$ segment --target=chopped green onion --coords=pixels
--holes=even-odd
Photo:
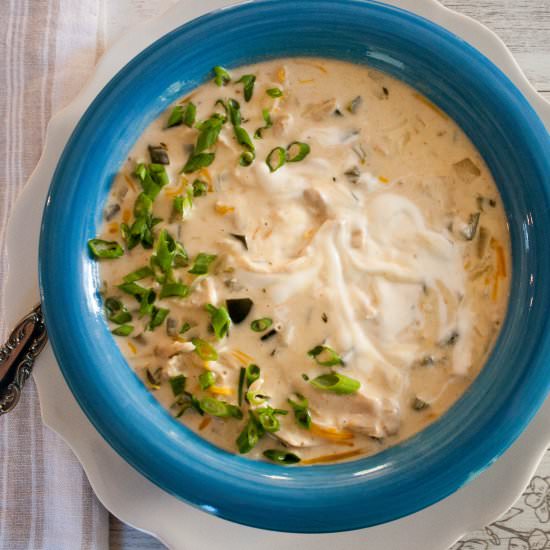
[[[249,390],[246,394],[246,399],[249,404],[253,406],[257,406],[260,405],[270,398],[267,396],[251,390]]]
[[[164,321],[169,313],[169,310],[165,308],[158,308],[153,306],[151,314],[151,318],[148,325],[148,330],[153,330],[157,327],[161,325]]]
[[[263,332],[271,327],[274,321],[270,318],[265,317],[265,318],[256,319],[251,322],[250,327],[254,332]]]
[[[286,162],[297,162],[302,160],[309,154],[311,149],[309,145],[306,143],[295,141],[287,146],[286,155]]]
[[[241,126],[241,117],[240,106],[239,102],[234,99],[230,99],[227,101],[226,110],[230,120],[233,126]]]
[[[134,282],[125,283],[117,285],[120,290],[137,298],[141,298],[149,293],[151,289],[146,288],[139,285]]]
[[[217,86],[221,87],[227,85],[231,80],[230,75],[226,69],[221,66],[215,66],[213,69],[215,76],[214,80]]]
[[[312,357],[319,365],[329,367],[337,365],[344,365],[344,362],[338,353],[334,350],[328,346],[324,345],[318,345],[312,349],[307,352],[308,356]]]
[[[243,367],[241,367],[239,372],[238,391],[238,405],[240,406],[242,405],[243,391],[244,383],[246,375],[246,369]]]
[[[186,163],[182,170],[185,174],[192,173],[202,168],[210,166],[214,160],[216,154],[212,153],[193,153],[189,158]]]
[[[339,373],[334,372],[327,374],[321,375],[310,381],[310,384],[317,389],[328,391],[342,395],[355,393],[360,387],[360,382]]]
[[[261,409],[257,409],[254,411],[260,424],[261,424],[265,431],[271,433],[277,432],[280,428],[280,423],[276,416],[277,415],[284,415],[288,414],[288,411],[279,409],[274,409],[271,407],[267,406]]]
[[[193,196],[194,194],[192,189],[188,188],[185,193],[185,195],[180,195],[175,197],[173,201],[173,210],[179,215],[181,219],[185,219],[188,217],[193,205]]]
[[[279,98],[279,97],[283,96],[283,94],[282,90],[276,87],[265,90],[267,94],[267,95],[273,98]]]
[[[174,297],[180,297],[184,298],[188,296],[190,292],[190,287],[184,284],[175,282],[177,283],[166,283],[162,286],[159,297],[161,298]]]
[[[217,141],[221,130],[226,119],[218,114],[214,114],[208,119],[200,124],[200,132],[194,151],[194,155],[202,153],[213,146]]]
[[[139,313],[140,318],[148,314],[152,314],[154,309],[154,304],[156,297],[156,293],[151,289],[147,289],[145,294],[140,296],[138,295],[135,296],[140,304]]]
[[[233,323],[238,324],[242,322],[248,315],[253,305],[253,301],[248,298],[237,298],[235,299],[227,299],[226,304],[229,315]]]
[[[188,272],[192,274],[199,275],[203,275],[208,273],[209,267],[216,259],[217,255],[206,254],[201,252],[195,258],[194,263],[192,267]]]
[[[151,258],[163,273],[167,273],[171,270],[174,257],[176,253],[176,242],[166,229],[163,229],[160,233],[157,242],[154,255]]]
[[[265,123],[265,125],[264,126],[259,128],[255,131],[254,136],[257,139],[262,139],[263,137],[263,130],[271,128],[273,125],[269,110],[267,109],[263,109],[262,112],[262,116]]]
[[[180,328],[179,334],[183,334],[192,328],[192,326],[189,322],[185,322],[181,325],[183,326]]]
[[[290,452],[273,449],[268,449],[263,452],[263,455],[270,460],[278,464],[287,465],[299,463],[301,459],[295,454]]]
[[[171,387],[174,396],[176,397],[184,393],[185,389],[186,381],[186,377],[182,374],[169,378],[169,383]]]
[[[262,426],[251,412],[248,421],[244,428],[238,437],[236,443],[239,453],[244,454],[249,452],[258,442],[265,433],[263,426]]]
[[[115,241],[107,241],[100,239],[90,239],[88,242],[88,246],[91,253],[96,259],[113,259],[122,256],[124,252],[120,244]]]
[[[280,147],[276,147],[269,153],[266,159],[266,163],[270,171],[270,172],[274,172],[280,168],[285,164],[286,158],[286,152],[284,148]]]
[[[189,263],[189,258],[187,253],[183,246],[180,242],[176,241],[176,247],[173,262],[174,267],[186,267]]]
[[[169,117],[167,124],[167,128],[169,128],[183,124],[189,127],[192,127],[195,121],[196,115],[196,107],[191,101],[185,105],[178,105],[174,107]]]
[[[133,211],[135,218],[139,218],[147,216],[152,213],[152,209],[153,201],[145,192],[141,192],[136,199],[134,206]]]
[[[259,379],[260,375],[260,369],[257,365],[253,364],[251,364],[246,367],[246,375],[247,387],[250,387],[252,383]]]
[[[211,326],[218,340],[219,340],[226,336],[229,330],[231,323],[229,315],[227,311],[224,307],[217,308],[211,304],[206,304],[205,307],[206,311],[210,314],[211,318]]]
[[[255,147],[247,131],[243,127],[239,126],[234,126],[234,132],[238,142],[241,145],[250,152],[254,152]]]
[[[311,415],[308,406],[308,400],[304,396],[300,394],[296,394],[296,401],[289,398],[287,401],[291,406],[294,412],[296,423],[300,426],[306,429],[310,429],[311,423]]]
[[[249,102],[252,97],[253,93],[254,85],[256,78],[254,75],[243,75],[236,83],[243,83],[244,87],[244,97],[246,102]]]
[[[231,418],[241,419],[243,416],[242,411],[238,407],[211,397],[206,397],[200,400],[200,406],[202,411],[212,416],[223,418]]]
[[[112,322],[121,325],[128,322],[132,320],[132,316],[127,309],[123,303],[119,300],[111,297],[105,300],[105,307],[107,311],[108,315],[108,319]]]
[[[239,160],[239,164],[244,167],[250,166],[255,159],[255,153],[251,151],[245,151],[240,155]]]
[[[169,183],[169,178],[164,165],[155,163],[148,164],[150,165],[139,164],[136,166],[135,173],[141,183],[144,192],[152,201],[156,198],[162,188]]]
[[[197,338],[192,338],[191,342],[195,347],[195,351],[200,358],[205,361],[216,361],[218,358],[218,354],[215,348],[210,344],[204,340]]]
[[[215,381],[215,374],[211,371],[205,371],[199,375],[199,384],[202,390],[205,390],[214,385]]]
[[[151,268],[147,266],[138,269],[130,273],[123,278],[123,283],[130,283],[146,278],[153,276],[154,274]]]
[[[208,184],[201,180],[197,179],[195,180],[194,180],[192,184],[192,188],[193,196],[195,197],[204,196],[207,194],[208,188]]]
[[[133,325],[128,324],[124,324],[115,328],[111,333],[117,336],[128,336],[134,329]]]

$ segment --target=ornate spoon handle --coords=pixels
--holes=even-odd
[[[18,403],[24,384],[30,375],[36,358],[44,347],[47,341],[47,335],[40,304],[20,321],[9,337],[6,343],[0,347],[0,415],[11,411]]]

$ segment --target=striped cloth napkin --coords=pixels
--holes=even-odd
[[[52,114],[72,99],[89,76],[104,47],[104,0],[3,0],[0,4],[0,105],[0,150],[2,154],[0,177],[0,286],[5,283],[7,272],[5,248],[5,230],[8,217],[18,193],[28,178],[41,153],[47,124]],[[108,514],[95,497],[78,461],[60,437],[42,425],[37,394],[33,381],[29,380],[19,405],[14,412],[0,418],[0,550],[102,550],[108,548]],[[8,332],[0,302],[0,341],[4,341]]]

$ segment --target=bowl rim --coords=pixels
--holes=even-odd
[[[105,87],[83,116],[66,147],[53,179],[45,210],[40,242],[40,271],[41,291],[46,319],[50,331],[53,348],[65,378],[81,407],[97,429],[103,436],[126,460],[154,482],[158,481],[132,460],[132,456],[122,443],[110,439],[101,420],[94,415],[94,405],[84,396],[73,371],[69,365],[69,359],[75,355],[67,349],[62,328],[56,320],[56,298],[67,297],[62,291],[53,284],[54,274],[59,276],[60,266],[51,265],[50,244],[55,241],[55,224],[61,201],[55,199],[57,190],[64,180],[63,168],[74,142],[78,140],[82,128],[93,115],[99,101],[117,79],[117,74]],[[547,384],[539,387],[538,398],[531,401],[527,410],[523,411],[522,422],[516,423],[503,440],[497,453],[492,450],[485,449],[485,466],[503,452],[508,445],[515,439],[541,404],[547,389]],[[285,491],[291,486],[298,491],[302,488],[296,485],[294,470],[286,470],[282,472],[280,467],[261,463],[255,463],[253,468],[265,483],[275,480],[286,485]],[[386,521],[414,511],[440,499],[466,481],[476,472],[462,472],[460,485],[440,487],[437,498],[431,497],[420,503],[421,499],[398,515],[385,514],[385,517],[370,524]],[[304,479],[309,483],[308,488],[318,497],[320,493],[314,489],[321,489],[324,493],[327,487],[318,487],[319,477],[336,474],[341,468],[339,464],[335,466],[319,466],[314,469],[320,473],[305,473]],[[226,464],[230,455],[204,444],[199,438],[187,435],[186,440],[199,447],[207,454],[211,454],[212,465]],[[327,530],[334,531],[362,527],[366,525],[355,525],[347,526],[340,521],[336,524],[321,526],[310,517],[306,518],[312,525],[304,525],[303,532]],[[247,523],[245,518],[224,513],[222,506],[212,506],[206,499],[203,503],[197,498],[193,503],[208,511],[219,514],[230,519]],[[418,16],[402,10],[372,2],[365,4],[366,7],[389,10],[401,16],[421,20]],[[169,39],[171,33],[158,40],[123,68],[119,74],[124,72],[139,58]],[[172,33],[181,32],[181,29],[193,24],[207,24],[210,18],[217,17],[217,12],[202,17],[177,29]],[[231,461],[244,471],[249,471],[250,461],[231,456]],[[256,522],[254,525],[280,530],[281,522],[270,522],[269,518],[264,518],[264,523]],[[524,99],[526,110],[524,114],[533,123],[533,127],[537,130],[536,117]],[[250,4],[231,7],[229,10],[250,10]],[[343,5],[357,7],[359,3],[352,0],[342,0]],[[253,3],[254,8],[272,5],[271,1]],[[423,25],[428,25],[450,34],[433,23],[423,20]],[[343,489],[350,479],[348,471],[345,479],[340,479]],[[484,64],[491,62],[472,49]],[[175,493],[169,486],[163,486],[165,490],[181,497],[184,495]],[[545,130],[540,139],[548,144],[548,136]],[[96,304],[86,303],[89,308],[97,314]],[[205,474],[205,467],[196,468],[194,473]],[[327,3],[311,1],[310,5]],[[291,3],[285,0],[279,0],[280,4]],[[520,94],[509,81],[508,86],[514,87],[515,93]],[[493,72],[503,74],[493,66]],[[388,452],[384,452],[376,456],[380,458]],[[170,455],[169,449],[165,449],[166,455]],[[362,460],[349,464],[359,464]],[[312,504],[311,496],[307,501]],[[255,480],[247,479],[251,484]],[[277,493],[272,483],[272,490]],[[224,480],[219,476],[218,481]]]

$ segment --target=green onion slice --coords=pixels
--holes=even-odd
[[[230,120],[233,126],[241,126],[241,119],[240,105],[238,101],[234,99],[229,99],[226,104],[224,104]]]
[[[301,394],[295,394],[296,400],[290,399],[287,400],[294,412],[296,423],[300,426],[306,429],[310,429],[312,419],[308,406],[308,400]]]
[[[183,394],[185,390],[186,381],[186,377],[182,374],[169,378],[169,383],[171,387],[174,396],[176,397]]]
[[[214,385],[215,381],[215,376],[214,372],[210,371],[205,371],[199,375],[199,384],[202,390],[205,390]]]
[[[260,375],[260,370],[259,366],[254,364],[251,364],[246,367],[246,375],[247,387],[251,387],[249,386],[254,382],[259,379]]]
[[[252,321],[250,325],[250,328],[255,332],[263,332],[270,328],[273,324],[273,320],[270,318],[265,317],[263,318],[257,319]]]
[[[276,87],[265,90],[267,94],[267,95],[273,98],[278,98],[283,96],[283,91],[280,89]]]
[[[208,273],[209,267],[215,260],[218,256],[200,252],[195,258],[194,263],[192,267],[188,272],[192,274],[199,275],[203,275]]]
[[[215,348],[209,343],[199,338],[192,338],[191,341],[195,347],[195,351],[200,358],[205,361],[214,361],[218,359],[218,354]]]
[[[150,196],[145,193],[146,192],[141,192],[136,199],[134,206],[133,211],[135,218],[139,218],[148,216],[152,213],[152,209],[153,201]]]
[[[202,398],[199,403],[202,411],[212,416],[223,418],[232,418],[241,419],[243,416],[242,411],[236,406],[211,397]]]
[[[214,80],[217,86],[221,87],[227,85],[231,81],[231,77],[227,70],[221,66],[214,66],[213,71],[215,76]]]
[[[152,277],[154,274],[152,269],[147,266],[138,269],[130,273],[123,278],[123,283],[131,283],[145,278]]]
[[[190,292],[190,287],[184,284],[175,282],[177,283],[167,283],[162,286],[159,297],[161,298],[174,297],[180,297],[184,298],[188,296]]]
[[[183,173],[189,174],[211,165],[215,158],[215,153],[193,153],[189,158],[186,163],[182,170]]]
[[[192,188],[187,188],[187,189],[184,195],[180,195],[175,197],[173,201],[173,210],[179,215],[181,219],[186,219],[189,215],[192,209],[193,203],[193,199],[194,193]]]
[[[133,329],[134,331],[134,326],[129,324],[124,324],[117,327],[113,330],[112,329],[112,334],[116,335],[117,336],[127,336],[132,333]]]
[[[258,421],[262,426],[266,432],[271,433],[277,432],[280,428],[280,423],[276,416],[277,415],[284,415],[288,414],[288,411],[279,409],[274,409],[271,407],[267,406],[260,409],[256,409],[254,413],[257,417]]]
[[[97,239],[90,239],[88,242],[88,246],[90,251],[94,258],[99,259],[112,259],[120,257],[125,253],[119,243],[115,241],[108,241],[95,238]]]
[[[269,110],[267,109],[263,109],[262,112],[262,116],[265,123],[265,125],[264,126],[259,128],[255,131],[254,136],[257,139],[262,139],[263,137],[263,130],[271,128],[273,125]]]
[[[273,449],[268,449],[263,452],[263,455],[268,459],[278,464],[287,465],[299,463],[301,459],[295,454],[290,452]]]
[[[240,155],[239,160],[239,164],[244,167],[250,166],[253,162],[255,159],[255,153],[251,151],[245,151]]]
[[[128,322],[132,320],[132,316],[127,309],[123,303],[119,300],[115,298],[110,297],[105,300],[105,307],[107,311],[109,320],[117,324],[121,325]]]
[[[286,152],[286,162],[297,162],[302,160],[309,154],[311,149],[309,145],[306,143],[295,141],[288,145]]]
[[[270,172],[274,172],[280,168],[285,164],[286,160],[286,152],[284,148],[280,147],[275,147],[277,148],[272,149],[268,155],[266,159],[266,163],[270,171]]]
[[[310,384],[317,389],[331,392],[342,395],[351,394],[355,393],[360,387],[360,382],[356,380],[339,373],[334,372],[327,374],[321,375],[310,381]]]
[[[196,106],[191,102],[184,105],[178,105],[173,108],[167,122],[167,128],[169,128],[183,124],[189,127],[192,127],[195,121],[196,115]]]
[[[179,334],[183,334],[192,328],[192,325],[188,322],[184,322],[181,327],[179,333]]]
[[[249,404],[253,406],[258,406],[265,402],[270,397],[251,390],[249,390],[246,394],[246,399]]]
[[[171,270],[176,252],[176,242],[166,229],[163,229],[160,233],[157,242],[154,255],[154,262],[160,269],[163,273],[167,273]]]
[[[261,437],[265,434],[265,430],[252,413],[251,412],[248,421],[244,428],[238,437],[236,443],[239,453],[244,454],[249,452],[257,444]]]
[[[253,152],[255,151],[255,147],[247,131],[243,127],[239,126],[234,126],[234,132],[236,137],[239,144],[244,147],[248,151]]]
[[[246,102],[249,102],[252,97],[253,93],[254,86],[256,78],[254,75],[243,75],[240,79],[235,82],[239,83],[243,83],[244,87],[244,97]]]
[[[148,325],[148,329],[152,331],[157,327],[163,324],[166,318],[169,313],[169,309],[163,308],[158,308],[153,306],[151,313],[151,317]]]
[[[318,345],[313,348],[307,352],[308,356],[312,357],[319,365],[329,367],[339,365],[344,365],[344,362],[340,356],[335,350],[328,346],[324,345]]]
[[[195,122],[196,116],[196,106],[191,102],[190,102],[186,105],[185,110],[183,116],[183,123],[190,128],[192,128]]]
[[[208,188],[208,184],[201,180],[197,179],[195,180],[194,180],[192,184],[192,188],[193,196],[195,197],[204,196],[207,194]]]
[[[229,330],[231,324],[231,320],[229,316],[228,311],[223,307],[217,308],[211,304],[206,304],[205,307],[206,311],[210,314],[211,318],[211,326],[218,340],[220,340],[226,336]]]

